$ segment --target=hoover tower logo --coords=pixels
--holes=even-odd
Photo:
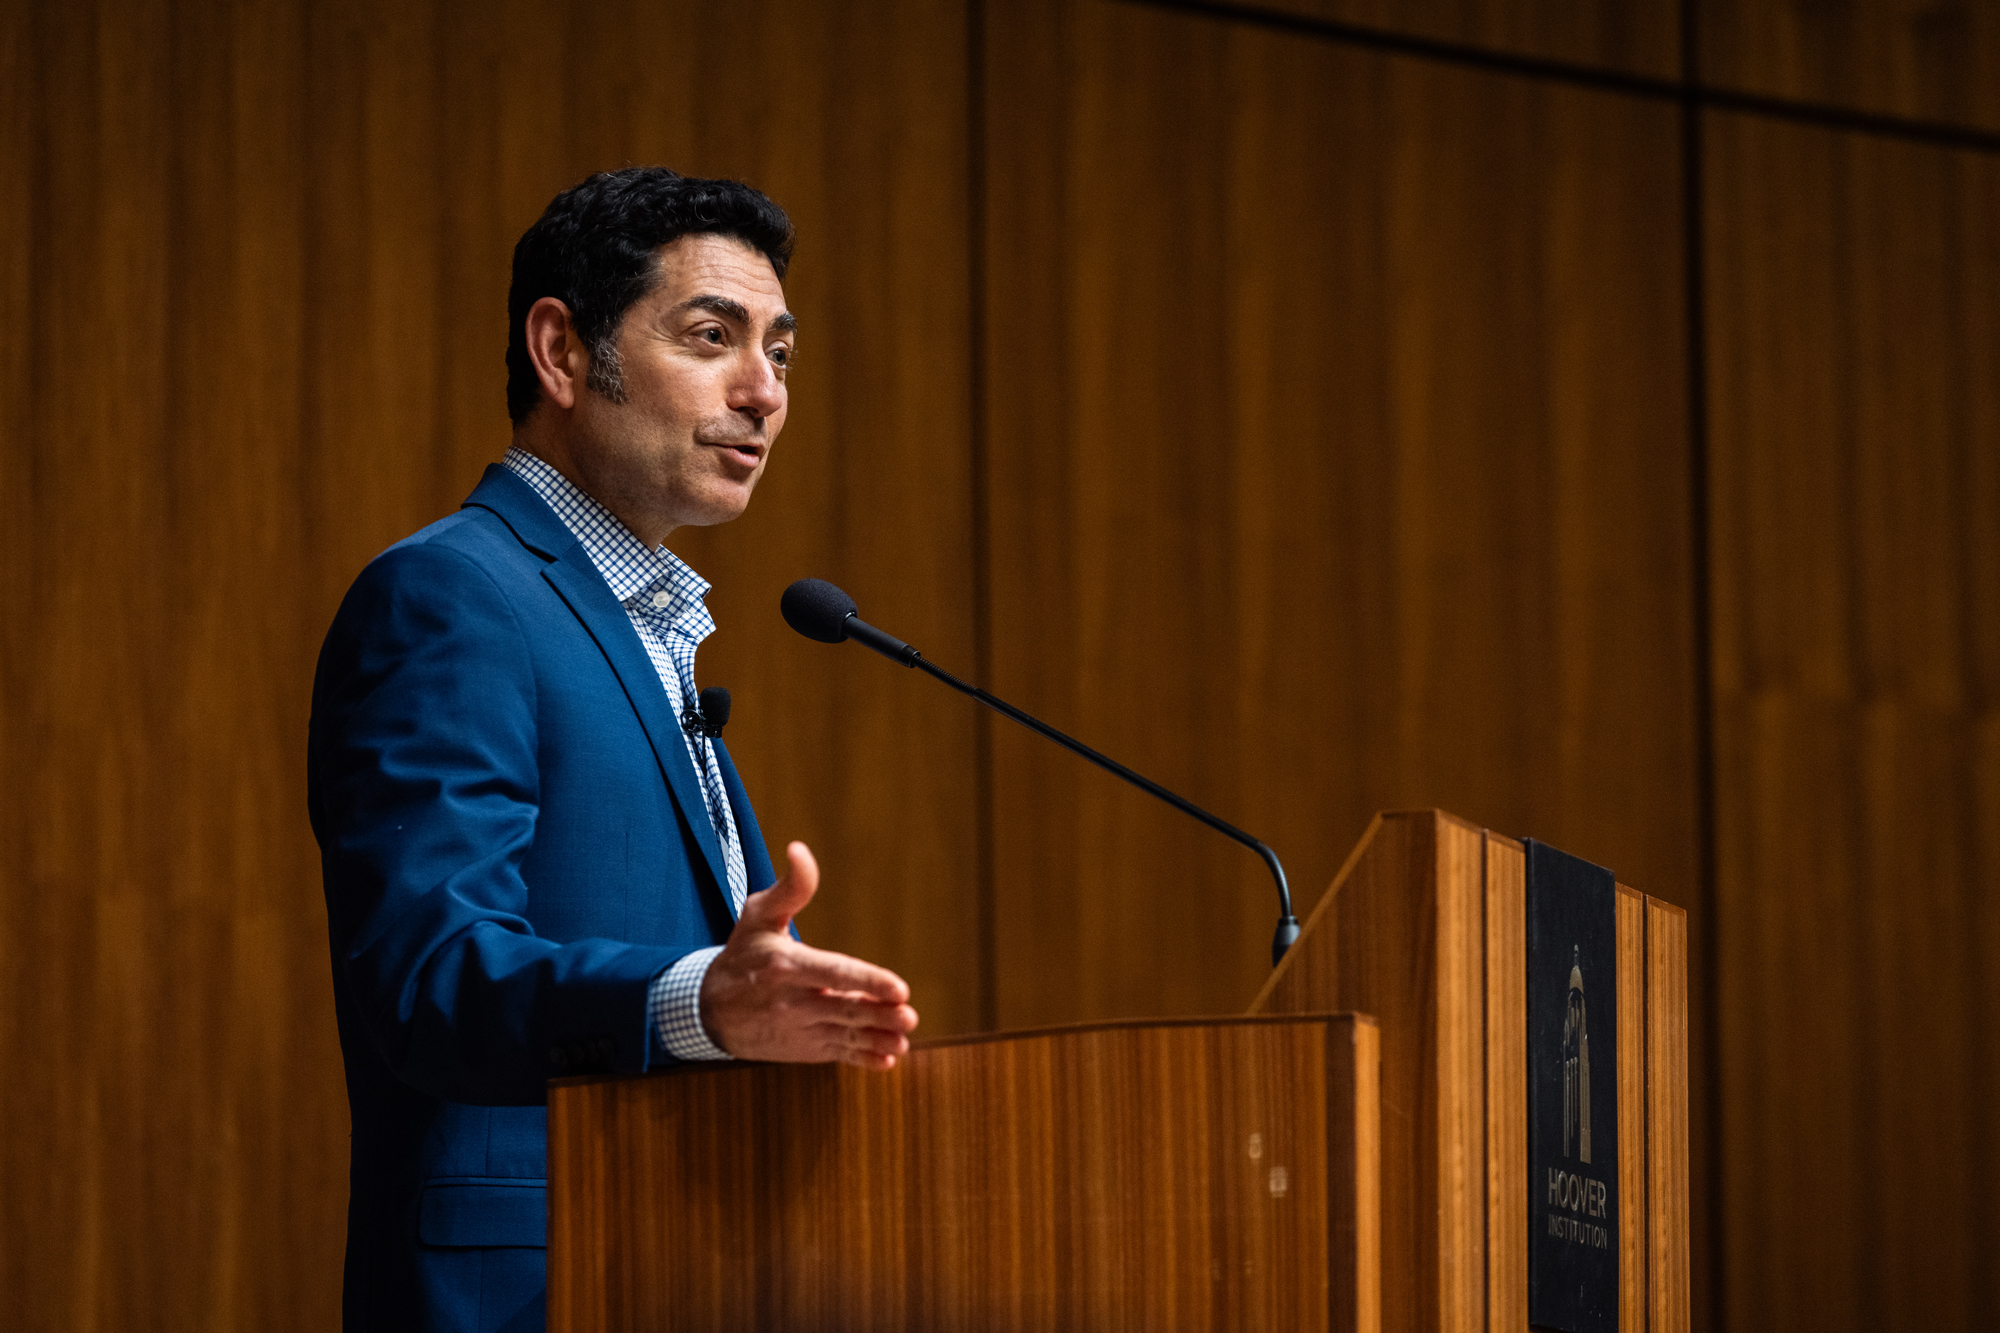
[[[1587,1028],[1580,946],[1574,946],[1566,999],[1561,1055],[1563,1074],[1564,1114],[1563,1152],[1566,1158],[1574,1157],[1584,1163],[1591,1163],[1590,1090],[1590,1052]]]

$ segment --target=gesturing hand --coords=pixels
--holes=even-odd
[[[700,1015],[713,1040],[726,1052],[741,1059],[799,1062],[843,1061],[869,1069],[888,1070],[909,1048],[907,1036],[919,1023],[905,982],[893,972],[845,955],[811,948],[790,937],[789,922],[812,898],[819,882],[816,862],[805,844],[794,841],[787,846],[788,872],[767,890],[749,895],[729,940],[709,966],[700,993]]]

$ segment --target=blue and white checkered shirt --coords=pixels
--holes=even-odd
[[[665,546],[650,549],[605,508],[541,458],[511,447],[502,463],[528,483],[570,529],[629,616],[668,697],[672,716],[679,720],[687,702],[695,698],[694,667],[696,648],[716,627],[703,601],[711,586]],[[699,1017],[699,994],[705,974],[720,946],[693,951],[655,977],[648,993],[648,1016],[668,1053],[683,1060],[729,1059],[729,1055],[711,1041]],[[747,874],[742,848],[713,745],[704,735],[681,729],[702,785],[710,819],[724,853],[732,917],[740,915],[747,893]]]

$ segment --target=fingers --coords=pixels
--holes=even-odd
[[[908,1051],[908,1042],[903,1040],[890,1041],[886,1039],[875,1041],[857,1038],[848,1042],[835,1058],[841,1062],[872,1071],[883,1072],[894,1068],[901,1056]]]
[[[886,969],[843,954],[809,947],[784,934],[767,931],[759,924],[748,921],[748,908],[717,964],[729,968],[745,968],[759,975],[763,983],[775,992],[852,993],[878,1003],[897,1005],[906,1003],[910,997],[909,986],[900,976]]]
[[[909,1004],[883,1001],[859,993],[822,991],[799,998],[794,1007],[801,1018],[810,1023],[862,1030],[876,1030],[898,1034],[913,1032],[919,1021],[917,1013]]]
[[[880,1071],[892,1068],[909,1049],[909,1041],[902,1033],[868,1028],[835,1027],[821,1029],[825,1059],[836,1060],[863,1068]]]
[[[835,991],[857,991],[897,1004],[909,999],[908,984],[891,971],[848,956],[798,945],[788,960],[794,971],[794,983]],[[806,844],[796,841],[787,844],[788,873],[769,889],[748,896],[738,923],[738,930],[785,932],[792,918],[808,904],[817,890],[819,874],[815,858]]]
[[[788,928],[793,917],[803,910],[817,891],[819,876],[817,864],[808,846],[802,842],[794,841],[787,845],[787,872],[769,888],[747,897],[739,919],[739,927],[782,932]]]
[[[910,998],[910,987],[900,976],[886,969],[846,955],[796,944],[790,952],[790,982],[824,992],[852,992],[886,1004],[904,1005]]]
[[[875,1072],[886,1072],[894,1068],[897,1061],[896,1056],[864,1054],[858,1053],[842,1057],[841,1062],[857,1066]]]
[[[907,982],[889,970],[843,954],[811,948],[792,938],[787,929],[792,918],[810,902],[818,888],[818,866],[806,844],[794,841],[786,847],[787,873],[769,889],[749,896],[727,944],[704,976],[699,1003],[703,1022],[723,1049],[740,1058],[785,1061],[840,1061],[871,1070],[890,1070],[909,1049],[908,1035],[919,1023]]]
[[[833,1019],[814,1026],[825,1034],[829,1046],[828,1057],[862,1068],[878,1071],[890,1070],[910,1048],[907,1034],[915,1029],[919,1017],[909,1005],[886,1006],[858,996],[824,996],[821,1000],[832,1009]]]

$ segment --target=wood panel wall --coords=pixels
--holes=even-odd
[[[2000,129],[2000,9],[1982,0],[1849,0],[1832,4],[1811,0],[1696,0],[1700,67],[1705,78],[1722,87],[1885,115],[1993,130]]]
[[[450,0],[28,0],[0,11],[0,606],[0,931],[16,943],[0,999],[0,1324],[31,1329],[332,1327],[337,1309],[345,1127],[300,757],[312,657],[339,595],[370,553],[451,508],[501,449],[506,255],[550,194],[594,169],[642,160],[755,180],[792,209],[804,237],[788,293],[805,326],[792,425],[749,518],[679,544],[717,584],[702,677],[736,692],[731,738],[770,835],[813,841],[829,875],[807,933],[903,970],[934,1034],[1037,1021],[1240,1009],[1256,985],[1273,909],[1250,857],[872,655],[798,640],[772,614],[781,586],[804,573],[842,582],[875,621],[1269,839],[1308,909],[1375,808],[1426,803],[1581,852],[1692,912],[1697,1324],[1719,1328],[1975,1327],[1992,1297],[1997,1159],[1980,1118],[2000,1090],[1994,600],[2000,589],[2000,409],[1995,400],[2000,27],[1970,0],[1658,0],[1566,6],[1539,0],[1025,0],[1018,4],[603,3],[568,12]]]
[[[994,688],[1252,831],[1281,851],[1306,911],[1376,810],[1427,804],[1576,848],[1638,883],[1692,886],[1696,876],[1682,276],[1675,259],[1680,170],[1671,108],[1100,0],[995,12],[988,45],[987,442]],[[998,1011],[1003,1026],[1144,1012],[1227,1013],[1261,982],[1276,907],[1268,874],[1250,854],[1011,726],[994,737]]]
[[[1726,1311],[1730,1328],[1972,1327],[2000,1296],[1990,1258],[1999,1159],[1988,1145],[2000,979],[1995,700],[2000,675],[2000,311],[2000,158],[1720,115],[1710,122],[1714,623],[1720,858],[1715,915],[1722,1179],[1757,1184],[1723,1191],[1732,1270]]]
[[[719,633],[702,672],[737,695],[733,735],[771,836],[813,840],[829,875],[805,929],[879,957],[909,974],[938,1029],[978,1026],[976,915],[960,902],[976,875],[972,721],[956,703],[789,634],[775,613],[783,583],[809,571],[869,587],[886,623],[924,624],[926,643],[963,660],[971,643],[967,213],[963,12],[921,2],[855,7],[611,3],[552,25],[545,10],[445,3],[171,5],[121,0],[97,6],[8,6],[1,54],[6,189],[4,447],[5,812],[0,927],[18,945],[0,983],[0,1324],[20,1329],[331,1328],[337,1321],[347,1135],[315,851],[304,817],[302,748],[313,659],[339,596],[372,552],[451,509],[504,448],[504,306],[511,244],[555,191],[596,169],[649,160],[755,180],[788,205],[805,235],[788,295],[804,326],[796,412],[752,521],[685,544],[696,565],[716,575]],[[778,76],[743,79],[740,43],[765,52]]]
[[[1364,39],[1373,35],[1489,50],[1639,75],[1670,78],[1680,71],[1682,22],[1681,0],[1442,0],[1221,0],[1215,4],[1182,6],[1189,9],[1235,9],[1248,16],[1279,15],[1326,21]]]

